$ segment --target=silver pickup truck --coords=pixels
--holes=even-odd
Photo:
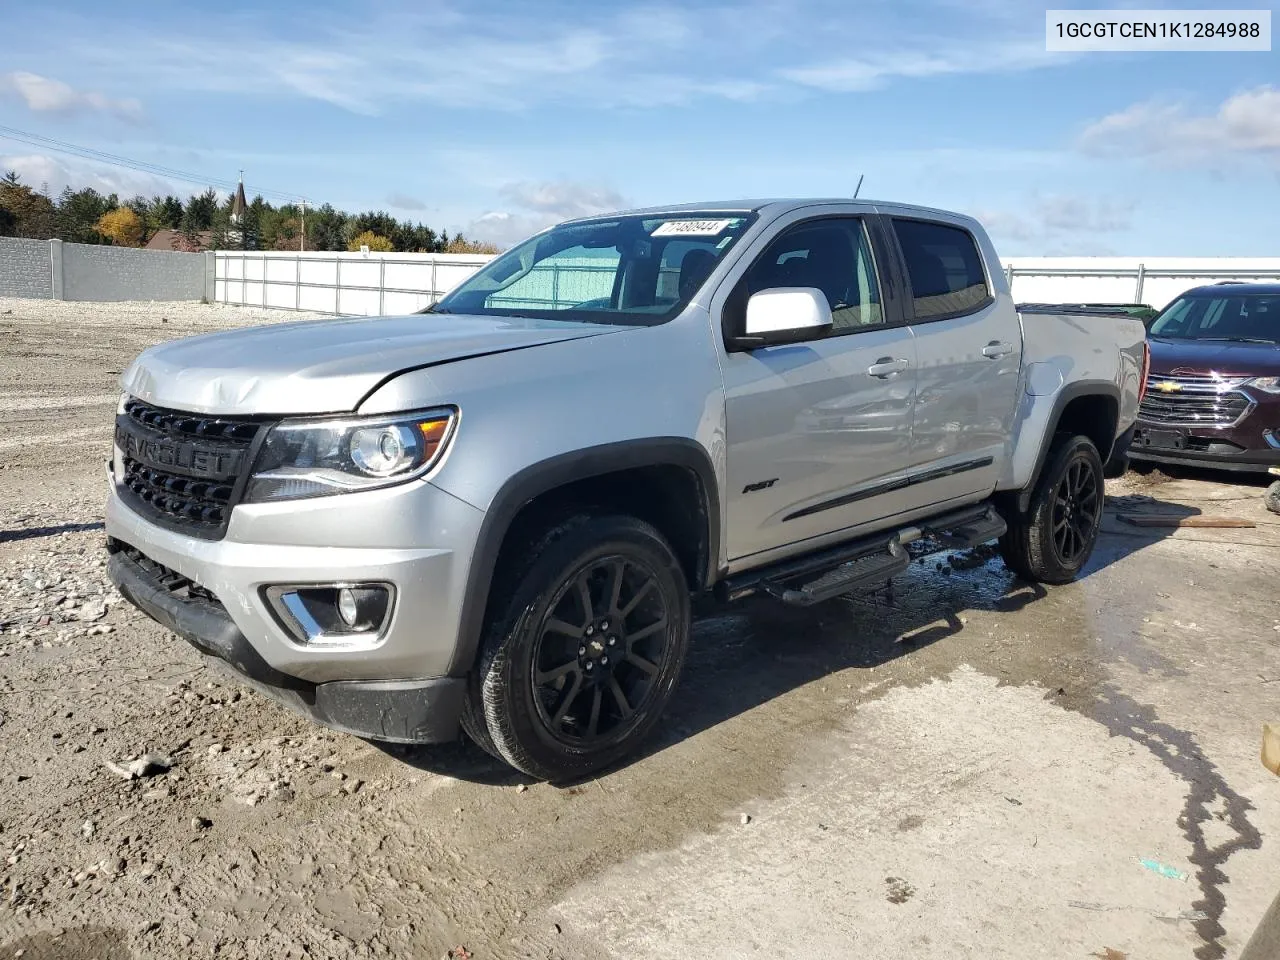
[[[124,373],[109,474],[108,571],[126,598],[255,687],[333,728],[384,741],[429,744],[467,735],[530,776],[565,781],[618,761],[651,731],[672,694],[686,656],[692,595],[709,593],[726,602],[757,593],[802,606],[881,585],[905,569],[911,552],[999,540],[1007,566],[1027,580],[1062,584],[1079,574],[1099,534],[1105,464],[1122,456],[1145,382],[1145,329],[1136,319],[1016,309],[988,237],[974,219],[933,209],[847,200],[773,200],[654,208],[570,221],[539,234],[492,261],[422,315],[288,323],[203,336],[149,348]]]

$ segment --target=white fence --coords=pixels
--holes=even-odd
[[[1161,309],[1188,288],[1227,280],[1280,282],[1280,258],[1184,258],[1056,257],[1052,258],[1010,258],[1003,263],[1015,299],[1021,302],[1046,302],[1145,303]]]
[[[475,255],[308,252],[262,252],[220,251],[215,254],[214,300],[224,303],[351,315],[393,315],[410,313],[431,304],[487,262],[491,257]]]
[[[393,315],[413,312],[434,302],[491,259],[482,255],[218,251],[214,261],[213,299],[224,303],[350,315]],[[1022,302],[1146,303],[1161,308],[1191,286],[1226,280],[1280,280],[1280,258],[1012,258],[1002,263],[1016,299]],[[601,268],[585,262],[545,271],[545,276],[530,277],[514,299],[525,305],[555,305],[566,290],[577,293],[587,277],[564,278],[565,273],[593,274]]]

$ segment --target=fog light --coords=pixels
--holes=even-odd
[[[357,585],[274,586],[264,589],[265,596],[279,623],[299,642],[310,644],[329,642],[343,642],[380,636],[390,619],[395,589],[389,584],[361,584]]]
[[[349,588],[342,588],[338,594],[338,611],[343,621],[350,627],[355,627],[359,617],[357,598],[353,590]]]

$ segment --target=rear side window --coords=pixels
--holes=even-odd
[[[938,223],[915,220],[893,219],[894,229],[905,260],[913,295],[915,318],[919,320],[939,319],[971,312],[985,305],[991,297],[978,248],[972,236],[963,229]]]

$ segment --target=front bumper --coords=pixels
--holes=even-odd
[[[1129,453],[1131,459],[1161,463],[1206,467],[1233,471],[1265,473],[1272,466],[1280,465],[1280,427],[1250,434],[1238,429],[1215,430],[1203,428],[1173,427],[1139,421]]]
[[[402,742],[430,742],[455,738],[464,680],[448,676],[455,651],[471,551],[478,535],[482,512],[422,480],[386,489],[287,503],[238,505],[223,540],[206,540],[159,527],[133,510],[120,496],[114,478],[109,476],[106,533],[113,546],[109,572],[126,599],[208,655],[231,667],[251,685],[324,724],[372,738]],[[388,582],[396,587],[396,602],[386,629],[379,636],[361,637],[342,643],[307,644],[297,641],[277,619],[263,592],[276,584],[356,582]],[[213,604],[175,597],[123,548],[198,585],[217,599]]]
[[[334,729],[373,739],[403,743],[435,743],[456,740],[466,686],[465,678],[437,678],[425,680],[335,681],[316,684],[281,673],[266,663],[232,621],[221,604],[197,599],[180,599],[162,585],[152,571],[116,541],[109,541],[108,575],[126,599],[162,625],[190,642],[199,652],[219,666],[232,669],[241,681],[310,719]]]

